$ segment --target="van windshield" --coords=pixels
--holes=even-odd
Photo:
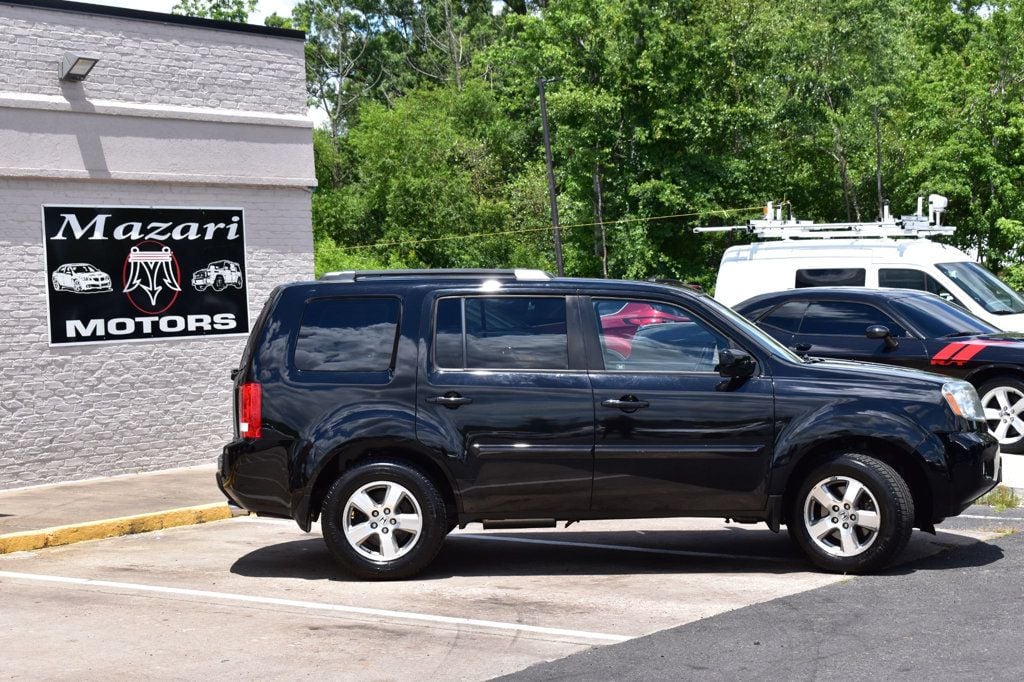
[[[1024,299],[1016,292],[997,278],[983,266],[973,262],[956,262],[935,265],[942,272],[961,288],[972,299],[990,313],[1000,315],[1024,313]]]

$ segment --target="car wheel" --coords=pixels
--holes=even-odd
[[[894,469],[877,459],[858,453],[849,453],[837,456],[818,466],[806,478],[791,501],[789,530],[799,547],[816,566],[830,572],[859,573],[878,570],[890,564],[905,547],[911,536],[914,517],[914,502],[907,484]]]
[[[442,545],[449,523],[443,498],[432,481],[420,471],[404,463],[382,460],[362,464],[345,472],[330,488],[322,507],[322,528],[325,541],[335,559],[345,571],[356,577],[366,579],[398,579],[410,577],[424,569],[434,558]]]
[[[225,287],[225,283],[222,277],[218,276],[215,280],[213,284],[214,290],[218,292],[223,291]]]
[[[81,284],[79,280],[75,279],[73,282],[73,288],[75,292],[81,292],[82,288]]]
[[[55,291],[62,291],[62,288],[56,278],[52,278],[51,280],[53,287]]]
[[[1001,377],[987,382],[978,389],[989,430],[999,442],[1001,451],[1010,454],[1024,454],[1024,382],[1012,377]]]

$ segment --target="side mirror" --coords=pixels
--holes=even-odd
[[[880,325],[872,325],[867,328],[866,333],[866,337],[870,339],[883,339],[887,349],[892,350],[898,347],[899,343],[896,339],[892,337],[890,330],[886,326]]]
[[[750,355],[742,351],[734,349],[725,349],[720,352],[719,357],[719,363],[715,370],[723,377],[731,379],[740,379],[747,378],[753,375],[756,367],[754,360]]]

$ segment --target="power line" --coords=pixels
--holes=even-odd
[[[462,239],[470,239],[517,234],[550,231],[549,226],[539,228],[520,228],[509,230],[471,233],[467,234],[453,234],[436,237],[344,246],[338,245],[335,247],[342,251],[412,245]],[[724,216],[734,213],[757,210],[763,210],[763,206],[726,209],[712,209],[700,211],[659,216],[631,218],[603,222],[605,226],[616,226],[628,223],[645,222],[720,214]],[[560,225],[561,229],[598,226],[598,222],[583,223],[567,224]]]

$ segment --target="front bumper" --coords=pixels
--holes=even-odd
[[[949,481],[945,516],[955,516],[961,513],[977,499],[995,487],[1001,481],[1001,464],[998,443],[995,438],[987,433],[973,432],[963,432],[946,435],[945,442]],[[943,510],[936,505],[935,513],[940,514]]]

